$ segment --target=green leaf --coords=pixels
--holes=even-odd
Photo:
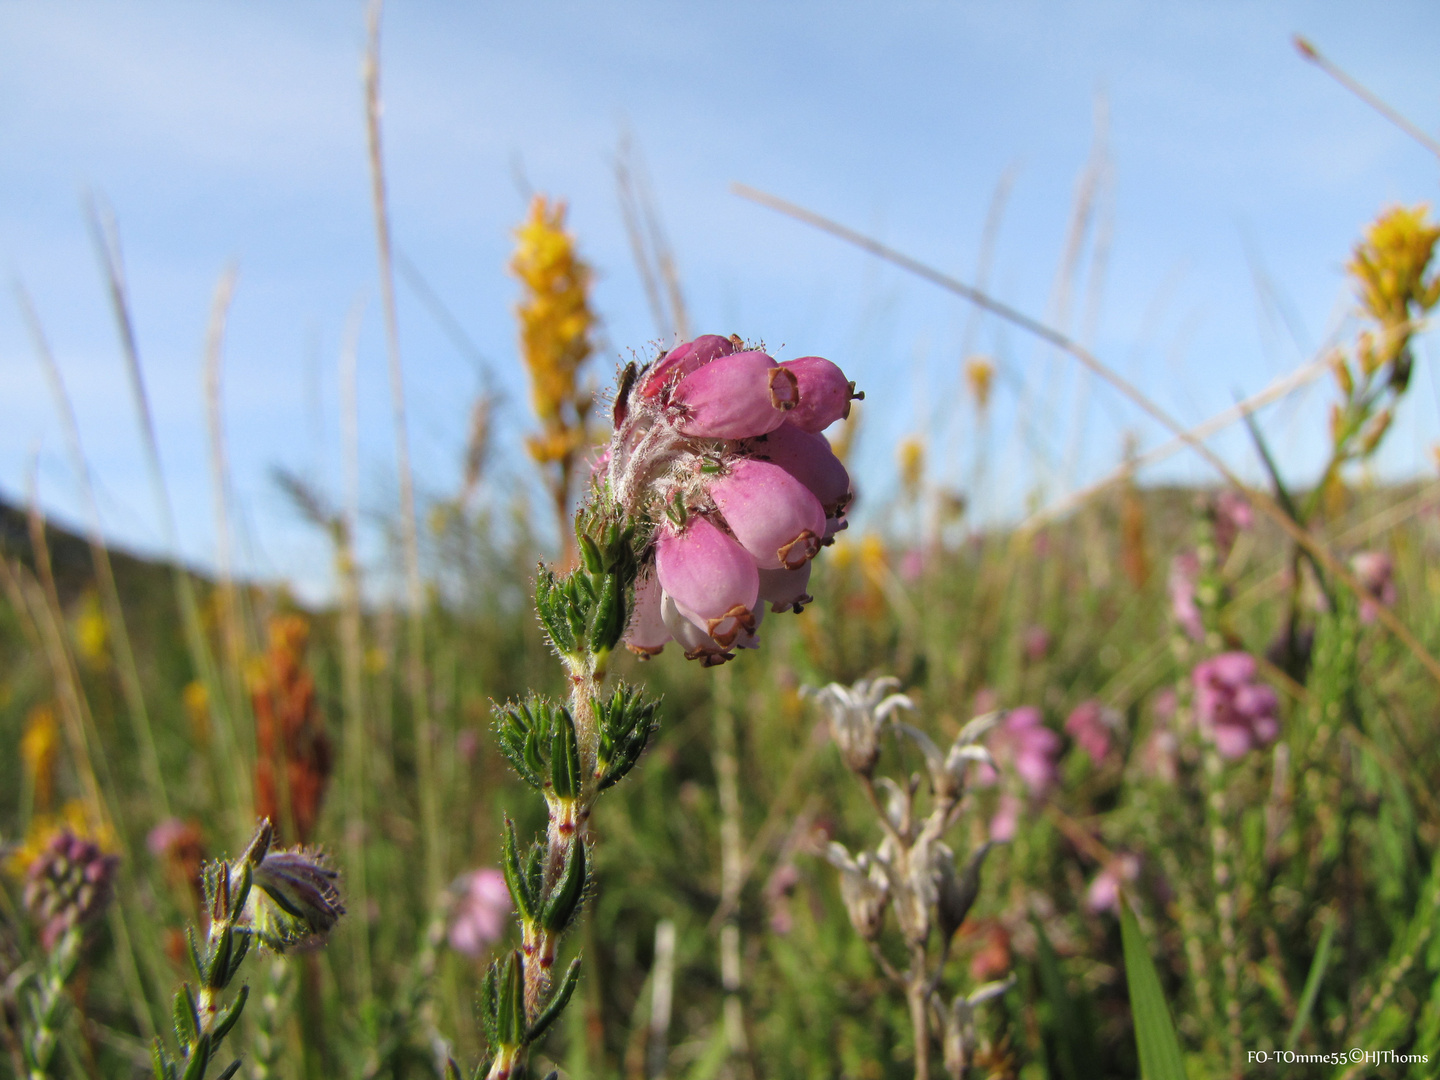
[[[504,820],[504,828],[502,834],[502,869],[506,883],[521,920],[528,923],[534,920],[534,903],[521,870],[513,822],[507,816]]]
[[[176,993],[174,1000],[174,1025],[177,1039],[182,1046],[194,1045],[198,1037],[198,1012],[191,987],[188,982],[183,984],[181,990]]]
[[[581,772],[577,737],[573,720],[566,709],[559,707],[556,711],[552,741],[550,749],[552,782],[555,794],[560,798],[573,799],[578,796],[581,783]]]
[[[564,1010],[570,999],[578,981],[581,960],[578,956],[570,964],[560,984],[556,989],[549,1003],[536,1019],[527,1032],[525,1040],[527,1045],[539,1039]]]
[[[523,1044],[526,1022],[524,997],[523,955],[517,950],[512,950],[506,961],[499,981],[498,992],[497,1026],[500,1045],[518,1046]]]
[[[1059,965],[1058,958],[1040,921],[1032,920],[1037,936],[1036,972],[1039,978],[1042,994],[1049,1006],[1051,1043],[1056,1065],[1054,1073],[1064,1080],[1086,1080],[1097,1075],[1098,1054],[1094,1039],[1095,1025],[1087,1001],[1078,1001],[1070,992]]]
[[[216,1046],[225,1038],[239,1019],[245,1007],[249,993],[249,986],[243,984],[235,999],[219,1018],[213,1030],[213,1041]]]
[[[1182,1055],[1168,1007],[1147,945],[1127,901],[1121,897],[1120,914],[1124,959],[1141,1072],[1142,1080],[1186,1080]]]
[[[1312,1012],[1329,959],[1330,948],[1338,920],[1332,914],[1325,925],[1308,973],[1294,1021],[1286,1040],[1284,1050],[1291,1051],[1296,1047]]]
[[[545,903],[540,920],[545,929],[555,932],[563,930],[568,924],[584,891],[587,875],[587,854],[584,841],[574,837],[560,876]]]

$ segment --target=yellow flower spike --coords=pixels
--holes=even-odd
[[[26,775],[32,786],[36,810],[48,810],[52,799],[54,766],[59,744],[59,730],[54,708],[48,704],[41,704],[34,707],[29,713],[20,744],[20,752]]]
[[[1440,274],[1425,278],[1436,242],[1440,239],[1440,227],[1428,223],[1428,205],[1420,204],[1412,208],[1396,207],[1382,214],[1368,229],[1364,240],[1356,249],[1347,269],[1356,282],[1364,309],[1380,324],[1392,327],[1408,322],[1413,315],[1424,314],[1440,300]]]
[[[209,694],[205,684],[197,680],[187,684],[182,693],[182,701],[190,726],[193,740],[200,745],[208,744],[210,712]]]
[[[966,363],[965,376],[971,392],[975,398],[978,411],[984,413],[987,409],[993,382],[995,367],[991,360],[983,356],[974,356]]]
[[[78,652],[87,665],[96,669],[103,669],[108,663],[109,627],[98,598],[93,592],[87,592],[76,620],[75,635]]]
[[[577,388],[577,371],[594,349],[590,336],[595,320],[587,300],[593,272],[576,253],[572,237],[565,229],[565,203],[550,204],[544,196],[535,196],[529,218],[516,232],[517,246],[509,268],[523,283],[526,295],[518,309],[522,357],[531,378],[532,403],[543,430],[542,436],[529,442],[531,454],[538,462],[563,461],[583,439],[584,420],[590,404],[590,394]]]
[[[923,440],[916,435],[903,439],[899,446],[898,451],[902,486],[910,497],[917,495],[923,478],[925,461],[925,448]]]

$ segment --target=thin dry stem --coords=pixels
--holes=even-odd
[[[382,303],[386,333],[401,510],[400,520],[408,599],[408,636],[407,679],[415,721],[418,783],[428,892],[434,895],[444,886],[440,848],[439,797],[434,766],[434,727],[426,691],[426,670],[424,650],[424,595],[420,569],[413,478],[410,462],[403,377],[394,286],[392,251],[381,138],[380,35],[383,0],[373,0],[367,12],[368,42],[364,65],[367,132]]]

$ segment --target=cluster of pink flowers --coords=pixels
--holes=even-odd
[[[1062,749],[1061,737],[1045,725],[1038,708],[1024,706],[1009,711],[986,743],[996,765],[1011,767],[1035,799],[1043,798],[1059,780],[1058,762]],[[992,839],[1001,842],[1012,839],[1017,829],[1022,805],[1021,799],[1011,791],[1002,793],[989,830]],[[976,767],[975,783],[983,787],[996,783],[999,777],[995,769],[985,763]]]
[[[95,843],[64,830],[56,834],[27,868],[24,902],[39,926],[42,944],[48,950],[53,949],[67,931],[85,926],[99,919],[110,902],[119,860],[117,856],[104,854]]]
[[[1066,731],[1097,766],[1108,756],[1112,745],[1112,737],[1122,723],[1122,719],[1116,711],[1103,705],[1098,701],[1091,699],[1080,704],[1071,712],[1064,725]]]
[[[615,405],[615,432],[600,465],[610,496],[629,515],[658,521],[651,564],[637,582],[634,612],[624,641],[642,657],[657,654],[671,639],[679,642],[687,657],[711,666],[733,658],[732,648],[755,648],[765,601],[775,610],[800,610],[811,599],[806,591],[813,557],[846,525],[845,513],[852,497],[849,475],[820,432],[849,413],[855,386],[833,362],[815,356],[778,363],[764,352],[744,349],[740,339],[706,335],[672,349],[620,390]]]
[[[1278,698],[1272,687],[1256,682],[1257,665],[1254,656],[1238,651],[1218,655],[1197,665],[1192,673],[1197,718],[1200,730],[1213,744],[1222,757],[1236,759],[1275,740],[1279,733]]]
[[[1253,524],[1253,511],[1249,503],[1243,496],[1227,488],[1215,497],[1211,510],[1217,556],[1221,562],[1227,559],[1240,532],[1249,529]]]
[[[1139,858],[1132,853],[1126,852],[1117,855],[1101,869],[1088,888],[1086,895],[1086,905],[1092,912],[1099,913],[1104,911],[1119,914],[1122,888],[1138,879],[1141,866]]]

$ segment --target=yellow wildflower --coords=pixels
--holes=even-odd
[[[906,437],[899,445],[898,455],[902,485],[907,495],[912,498],[918,495],[924,473],[925,457],[925,449],[923,440],[917,436]]]
[[[93,841],[105,852],[117,851],[115,836],[108,826],[98,825],[90,820],[80,800],[68,800],[57,813],[36,814],[32,818],[23,843],[13,851],[5,863],[5,869],[15,877],[22,876],[30,865],[43,853],[55,835],[66,830],[80,838]]]
[[[967,361],[965,369],[966,380],[976,401],[978,412],[986,412],[992,387],[995,368],[991,360],[983,356],[974,356]]]
[[[522,358],[530,374],[533,406],[542,428],[541,435],[528,441],[531,454],[539,463],[564,462],[583,444],[585,417],[591,402],[591,393],[577,389],[577,371],[594,350],[590,335],[595,321],[587,298],[593,272],[576,253],[573,239],[565,229],[566,206],[562,201],[551,205],[544,196],[535,196],[529,218],[515,233],[518,243],[509,267],[524,284],[526,295],[518,310]]]
[[[108,664],[108,650],[109,628],[98,598],[94,592],[86,592],[75,624],[75,635],[78,652],[88,665],[96,669],[102,669]]]
[[[1364,240],[1357,247],[1347,269],[1356,281],[1365,310],[1383,326],[1394,328],[1427,311],[1440,301],[1440,274],[1425,277],[1436,241],[1440,239],[1440,228],[1427,222],[1428,206],[1421,204],[1412,208],[1396,207],[1381,215],[1368,229]]]
[[[208,689],[204,683],[197,680],[187,684],[182,692],[182,701],[191,729],[192,738],[198,744],[203,745],[208,742],[210,713],[210,706]]]
[[[59,743],[58,725],[53,707],[47,703],[34,707],[29,713],[20,745],[20,751],[26,775],[32,785],[35,807],[42,811],[48,809],[52,798],[54,765]]]

